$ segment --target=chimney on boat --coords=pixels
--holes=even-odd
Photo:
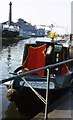
[[[12,19],[12,2],[10,2],[9,5],[9,27],[11,25]]]

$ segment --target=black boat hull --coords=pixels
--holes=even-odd
[[[46,78],[44,77],[38,77],[37,75],[37,77],[29,75],[30,76],[25,76],[26,80],[26,82],[19,77],[15,78],[14,82],[13,83],[13,89],[15,89],[15,91],[12,96],[14,101],[18,107],[22,112],[24,111],[26,112],[27,110],[27,112],[32,110],[33,112],[36,108],[40,109],[41,107],[43,110],[45,105],[35,93],[32,88],[34,88],[34,90],[38,92],[45,100],[46,98],[46,84],[47,86]],[[49,88],[48,97],[48,104],[51,104],[62,95],[70,88],[70,84],[72,77],[71,71],[70,73],[63,76],[59,76],[50,80],[52,81],[50,82],[54,83],[55,87],[56,88]],[[31,87],[28,85],[29,83],[31,86]],[[28,84],[26,83],[27,81],[28,83]],[[22,82],[22,86],[21,84]],[[33,84],[30,84],[31,83]]]
[[[33,112],[36,111],[41,112],[39,111],[44,110],[45,106],[45,104],[40,100],[41,99],[37,97],[39,96],[36,96],[34,92],[28,87],[29,88],[25,87],[22,89],[22,88],[19,90],[15,91],[13,95],[13,99],[16,105],[20,111],[20,112],[28,114],[29,112],[30,114],[32,110]],[[50,105],[56,100],[62,96],[68,89],[69,91],[69,87],[65,87],[67,88],[55,89],[53,89],[49,90],[48,99],[48,104]],[[42,89],[35,89],[42,97],[46,98],[46,90]]]

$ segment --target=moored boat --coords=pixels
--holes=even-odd
[[[7,25],[3,25],[2,36],[4,38],[11,37],[15,37],[19,36],[19,27],[17,26],[12,26],[14,25],[9,26]]]
[[[48,102],[49,100],[48,104],[49,104],[57,98],[55,97],[59,97],[61,95],[69,88],[72,81],[73,75],[73,71],[71,71],[72,66],[69,66],[69,63],[73,61],[73,59],[69,59],[69,48],[65,48],[64,46],[53,41],[51,42],[42,41],[38,41],[35,43],[26,43],[25,47],[24,48],[22,65],[15,70],[14,73],[16,75],[8,79],[2,81],[2,83],[6,84],[8,87],[8,84],[6,81],[13,80],[12,81],[9,85],[11,85],[11,89],[8,90],[6,96],[10,101],[14,101],[20,110],[23,106],[25,112],[31,111],[31,107],[29,106],[32,106],[32,109],[35,110],[35,107],[33,106],[44,107],[44,102],[46,105],[46,99],[45,101],[46,96],[46,92],[47,92]]]
[[[14,101],[20,110],[23,107],[25,111],[31,111],[31,107],[26,107],[31,105],[33,110],[35,109],[34,106],[43,107],[44,107],[44,102],[46,105],[46,99],[45,101],[46,94],[46,90],[49,89],[48,96],[49,102],[50,103],[56,99],[56,97],[58,97],[69,88],[73,76],[73,72],[69,70],[69,67],[67,62],[70,62],[70,60],[67,60],[69,56],[67,50],[69,49],[64,48],[61,44],[57,44],[57,42],[50,42],[42,41],[44,42],[37,41],[37,42],[33,44],[29,44],[27,43],[24,48],[23,59],[22,65],[15,70],[14,73],[15,74],[19,74],[18,78],[17,76],[16,76],[13,81],[11,87],[12,88],[8,90],[6,97],[10,100]],[[23,77],[21,77],[19,76],[23,73],[24,74]],[[20,70],[22,71],[19,71]],[[49,88],[48,87],[49,85]]]

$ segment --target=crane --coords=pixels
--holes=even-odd
[[[61,28],[65,28],[61,26],[56,26],[53,24],[50,25],[41,25],[39,26],[45,27],[49,27],[51,30],[51,32],[54,27]]]

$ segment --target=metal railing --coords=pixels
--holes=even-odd
[[[11,81],[17,77],[22,77],[29,74],[32,74],[39,71],[53,68],[54,67],[67,63],[72,62],[73,60],[73,59],[69,59],[69,60],[64,61],[54,64],[48,65],[44,67],[43,67],[33,70],[23,73],[16,75],[18,74],[12,73],[14,76],[11,77],[6,79],[0,80],[0,84],[4,83],[8,81]]]
[[[47,69],[47,88],[46,88],[46,100],[33,89],[32,86],[29,86],[29,84],[28,85],[29,86],[32,89],[33,92],[35,92],[35,94],[40,98],[41,98],[42,101],[44,101],[44,103],[46,102],[46,104],[45,104],[45,120],[47,120],[47,114],[48,114],[48,103],[49,103],[49,99],[48,99],[49,98],[49,82],[50,82],[50,70],[51,70],[51,68],[57,67],[58,66],[62,65],[62,64],[65,64],[70,62],[73,62],[73,59],[69,59],[70,60],[63,61],[55,64],[48,65],[44,67],[43,67],[23,73],[18,75],[16,75],[12,77],[3,80],[0,80],[0,84],[7,82],[7,81],[11,81],[17,77],[21,77],[21,79],[23,79],[26,83],[28,80],[27,81],[24,79],[25,78],[25,75],[29,75],[29,74],[32,74],[36,72],[41,71],[41,70],[46,70]],[[24,78],[23,78],[24,77]]]

